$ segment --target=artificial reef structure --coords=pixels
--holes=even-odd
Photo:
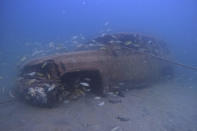
[[[50,107],[58,104],[67,99],[76,99],[80,96],[90,92],[101,95],[113,90],[116,84],[122,82],[130,82],[132,86],[140,84],[149,84],[158,81],[161,77],[168,76],[173,74],[173,66],[164,60],[170,59],[170,52],[166,44],[162,41],[149,36],[137,33],[117,33],[115,34],[108,34],[98,37],[80,45],[75,51],[53,55],[43,57],[31,60],[22,67],[19,73],[19,77],[17,87],[17,92],[22,99],[34,105]]]

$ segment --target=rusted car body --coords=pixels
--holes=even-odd
[[[150,83],[158,80],[159,78],[172,73],[172,66],[165,62],[158,59],[156,57],[169,58],[169,52],[165,44],[160,41],[155,40],[154,38],[138,34],[131,34],[119,33],[121,34],[106,35],[95,39],[87,43],[77,51],[44,57],[33,60],[24,65],[21,71],[18,89],[19,93],[23,98],[31,103],[41,105],[52,105],[59,102],[69,98],[73,92],[77,90],[82,94],[86,91],[79,87],[80,82],[86,81],[90,83],[86,84],[80,84],[92,89],[91,91],[99,94],[103,94],[113,89],[114,86],[119,82],[123,82],[128,81],[133,84]]]

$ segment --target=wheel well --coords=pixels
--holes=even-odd
[[[67,86],[71,87],[69,88],[74,88],[75,80],[77,79],[90,78],[91,80],[90,84],[91,92],[95,93],[93,94],[101,95],[103,92],[102,79],[99,71],[97,70],[84,70],[86,71],[81,71],[69,72],[65,73],[61,78],[62,83]]]

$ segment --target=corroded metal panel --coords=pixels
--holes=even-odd
[[[80,94],[84,94],[87,90],[91,91],[91,85],[100,85],[101,92],[105,93],[113,88],[113,85],[119,82],[124,81],[129,81],[135,83],[149,83],[157,80],[162,76],[166,75],[166,71],[172,69],[171,65],[157,59],[157,57],[161,58],[169,58],[169,53],[168,49],[164,43],[155,39],[151,37],[133,33],[134,34],[124,33],[115,34],[102,36],[92,40],[86,43],[82,46],[76,51],[68,53],[64,53],[57,55],[48,56],[33,60],[24,65],[21,71],[19,78],[18,91],[21,96],[26,100],[31,103],[39,105],[52,105],[54,104],[70,98],[76,91]],[[99,84],[94,84],[99,81]],[[89,85],[88,80],[90,83]]]

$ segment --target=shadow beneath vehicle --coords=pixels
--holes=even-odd
[[[100,74],[99,71],[95,70],[90,70],[92,71],[83,71],[69,72],[63,75],[61,78],[62,83],[66,86],[64,87],[68,87],[68,90],[72,91],[76,89],[79,89],[85,92],[91,92],[98,95],[101,95],[103,91],[102,83],[102,79]]]

